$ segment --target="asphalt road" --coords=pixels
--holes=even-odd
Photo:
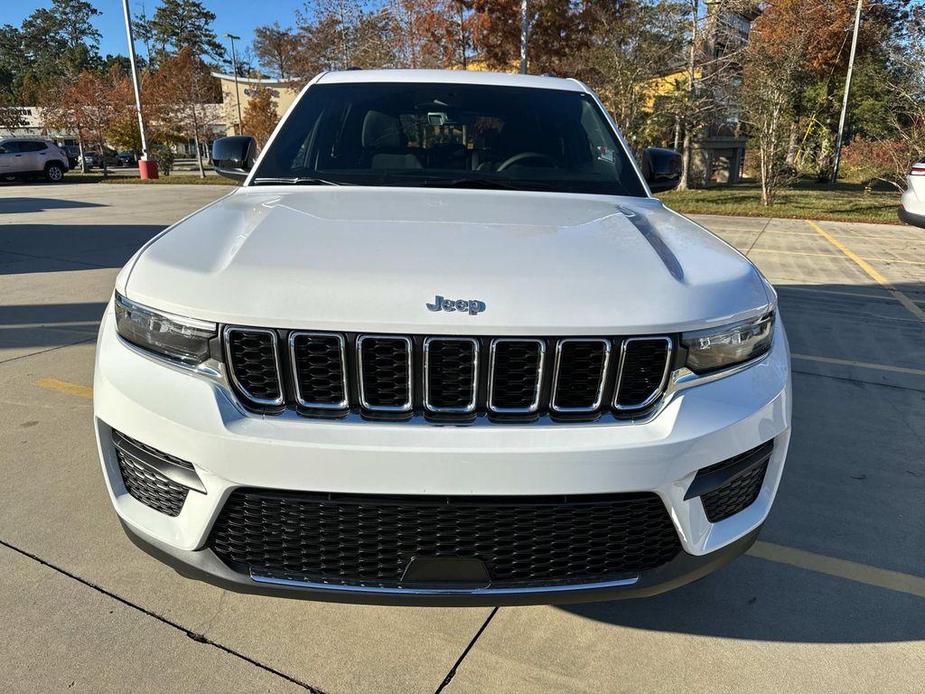
[[[699,583],[653,599],[561,608],[439,609],[348,606],[243,596],[186,580],[135,549],[123,535],[107,499],[92,439],[90,388],[96,329],[118,269],[140,244],[165,226],[229,190],[224,187],[69,185],[0,185],[0,592],[0,688],[18,691],[184,691],[234,688],[246,691],[319,690],[325,692],[736,691],[924,692],[925,672],[925,232],[910,227],[710,217],[699,220],[755,260],[781,292],[781,313],[794,351],[794,435],[782,488],[760,541],[748,555]]]

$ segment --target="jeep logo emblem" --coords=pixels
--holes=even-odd
[[[430,311],[437,312],[441,311],[452,312],[456,311],[463,312],[467,312],[471,315],[476,315],[482,312],[486,309],[486,305],[483,301],[470,299],[471,300],[464,300],[460,299],[456,300],[445,298],[437,294],[433,303],[427,303],[426,306]]]

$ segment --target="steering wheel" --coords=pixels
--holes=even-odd
[[[554,168],[559,168],[557,163],[551,156],[537,152],[521,152],[510,157],[501,163],[496,170],[498,172],[502,171],[511,166],[522,161],[532,159],[538,159],[546,161]]]

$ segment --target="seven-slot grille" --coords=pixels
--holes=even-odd
[[[231,382],[244,404],[256,410],[275,412],[287,403],[304,415],[345,414],[353,409],[380,418],[423,414],[438,419],[470,419],[479,414],[515,420],[550,414],[563,419],[592,419],[609,410],[620,416],[638,416],[650,410],[665,391],[675,352],[670,337],[620,338],[502,338],[439,336],[366,335],[229,327],[224,329],[224,349]]]
[[[464,558],[482,561],[492,586],[596,582],[631,575],[663,565],[678,554],[682,546],[663,501],[654,493],[631,493],[542,497],[376,496],[238,489],[229,496],[212,530],[208,544],[219,557],[237,571],[263,577],[352,585],[409,586],[414,582],[404,576],[412,558]]]

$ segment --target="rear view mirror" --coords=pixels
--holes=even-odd
[[[242,181],[246,178],[253,166],[256,156],[256,140],[250,136],[231,136],[215,140],[212,146],[212,157],[215,169],[219,174],[235,180]]]
[[[682,163],[681,154],[671,149],[650,147],[643,152],[642,163],[642,171],[652,193],[667,191],[676,188],[680,182]]]

